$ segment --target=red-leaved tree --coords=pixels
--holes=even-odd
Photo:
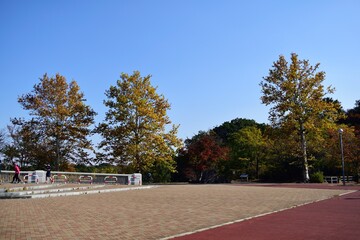
[[[196,180],[200,182],[209,182],[213,181],[216,176],[216,170],[219,162],[224,161],[228,159],[229,151],[228,147],[221,145],[217,139],[215,135],[208,133],[200,133],[191,139],[187,139],[185,142],[187,153],[188,158],[190,165],[196,176]]]

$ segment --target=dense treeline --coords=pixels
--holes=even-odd
[[[205,132],[200,132],[190,139],[185,140],[185,146],[179,153],[176,159],[179,172],[173,175],[173,181],[212,182],[228,182],[239,179],[240,174],[247,173],[251,180],[284,182],[293,181],[303,181],[302,169],[303,170],[301,155],[297,150],[299,142],[298,136],[290,135],[286,129],[279,129],[266,125],[257,123],[253,120],[237,118]],[[354,129],[359,128],[360,104],[358,100],[356,107],[347,111],[345,119],[348,125],[338,122],[335,128],[324,131],[323,141],[314,140],[309,142],[308,154],[310,181],[318,181],[314,178],[319,174],[337,176],[341,175],[341,158],[338,128],[344,129],[343,139],[344,143],[345,173],[358,179],[360,168],[360,135],[355,133]],[[211,158],[214,149],[227,153],[218,158]],[[356,121],[349,121],[348,115],[357,109],[357,116]],[[202,171],[202,178],[200,174],[195,171]],[[197,148],[196,153],[191,149]],[[207,142],[206,139],[213,139]]]
[[[104,120],[96,126],[94,121],[95,111],[86,104],[85,96],[75,81],[68,83],[64,77],[59,74],[52,78],[45,74],[29,93],[19,97],[18,101],[25,111],[29,111],[29,118],[12,118],[6,130],[0,131],[0,147],[2,158],[2,169],[11,167],[13,161],[18,161],[24,170],[44,169],[45,165],[50,164],[54,170],[70,171],[121,173],[142,172],[145,180],[150,182],[185,181],[208,183],[215,182],[227,182],[238,179],[241,174],[248,174],[249,179],[263,181],[320,181],[322,175],[341,175],[341,160],[338,129],[343,129],[344,154],[346,174],[358,178],[360,170],[360,100],[356,101],[354,108],[344,111],[340,102],[327,96],[334,92],[334,88],[322,86],[326,74],[319,70],[319,63],[312,67],[308,60],[299,60],[297,54],[291,54],[290,63],[282,56],[274,63],[267,76],[261,81],[262,103],[270,106],[269,117],[269,125],[249,119],[237,118],[219,125],[208,131],[202,131],[183,142],[177,136],[178,125],[172,125],[167,113],[171,106],[163,95],[159,95],[151,84],[151,75],[143,77],[136,71],[131,75],[123,73],[113,86],[106,91],[104,105],[108,109]],[[102,138],[96,147],[90,140],[95,133]]]
[[[173,178],[180,181],[190,180],[199,182],[230,181],[238,178],[241,173],[248,174],[251,179],[266,181],[321,181],[321,175],[340,175],[342,166],[339,142],[339,129],[343,130],[344,153],[346,174],[354,176],[358,179],[360,162],[359,106],[360,102],[356,102],[356,107],[345,112],[342,108],[340,102],[326,95],[334,93],[334,88],[324,86],[325,73],[319,70],[319,63],[312,67],[308,60],[299,60],[297,54],[293,53],[288,63],[283,55],[274,63],[268,74],[260,84],[262,92],[261,102],[271,106],[269,113],[270,125],[259,124],[252,120],[244,119],[235,119],[207,132],[202,132],[190,139],[185,140],[185,146],[179,153],[177,159],[179,172]],[[217,156],[213,153],[214,149],[221,154]]]

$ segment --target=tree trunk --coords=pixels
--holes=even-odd
[[[60,155],[60,146],[59,139],[57,136],[56,138],[55,148],[56,152],[55,167],[56,171],[59,171]]]
[[[257,181],[259,178],[259,160],[257,155],[256,157],[256,171]]]
[[[303,174],[304,182],[309,182],[309,172],[307,156],[307,144],[306,140],[305,131],[303,124],[301,122],[300,126],[300,130],[301,144],[302,149],[303,165]]]
[[[199,182],[203,181],[202,180],[203,175],[203,171],[200,172]]]

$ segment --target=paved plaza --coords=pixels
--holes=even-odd
[[[175,236],[256,216],[334,197],[348,192],[350,190],[299,188],[268,186],[258,186],[228,184],[224,185],[161,185],[154,188],[137,190],[86,195],[35,199],[0,199],[0,239],[57,239],[160,239]]]

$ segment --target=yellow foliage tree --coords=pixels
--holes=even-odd
[[[313,134],[321,128],[332,125],[341,116],[336,105],[333,102],[325,100],[325,95],[333,93],[335,89],[330,87],[324,88],[323,83],[325,79],[325,72],[318,71],[319,65],[311,66],[308,60],[299,60],[297,54],[291,53],[291,63],[287,62],[284,56],[280,56],[278,60],[273,64],[273,68],[269,70],[269,75],[264,78],[260,85],[262,89],[262,103],[272,106],[269,112],[269,119],[274,127],[286,128],[296,132],[299,137],[299,148],[303,164],[303,171],[304,181],[309,181],[309,171],[307,151],[307,137],[309,133]]]
[[[103,101],[108,110],[106,114],[105,121],[97,127],[97,131],[103,138],[99,146],[107,156],[107,160],[112,163],[125,164],[131,165],[133,169],[142,173],[149,171],[156,163],[166,167],[171,172],[175,171],[175,166],[174,157],[176,148],[180,146],[181,141],[176,137],[178,126],[173,125],[169,131],[166,131],[166,127],[172,123],[167,115],[170,105],[164,96],[156,93],[156,88],[152,86],[150,80],[151,76],[141,77],[140,72],[136,71],[131,75],[122,73],[115,86],[111,86],[105,93],[107,100]]]
[[[54,77],[50,77],[46,74],[40,79],[40,83],[36,84],[32,92],[19,97],[18,101],[24,109],[30,111],[30,115],[34,117],[28,121],[21,119],[13,119],[12,123],[25,127],[35,133],[43,144],[50,146],[50,154],[55,157],[54,165],[58,171],[60,165],[68,164],[70,162],[85,162],[90,160],[89,154],[87,150],[92,150],[91,141],[86,138],[91,132],[90,127],[94,122],[94,117],[96,114],[89,106],[85,104],[84,94],[80,92],[80,88],[76,81],[72,81],[68,84],[65,77],[59,74]]]

